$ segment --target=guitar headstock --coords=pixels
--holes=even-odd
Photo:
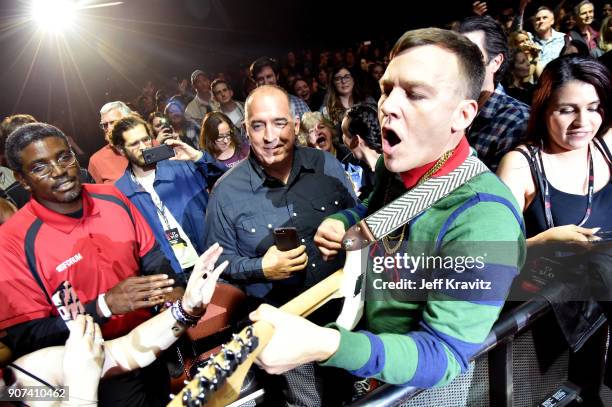
[[[212,407],[225,406],[238,398],[242,384],[256,356],[267,343],[273,332],[273,328],[268,324],[259,323],[247,327],[238,334],[234,334],[230,342],[222,346],[221,351],[209,358],[190,382],[186,382],[186,386],[172,399],[168,406],[183,406],[192,407],[207,406]]]

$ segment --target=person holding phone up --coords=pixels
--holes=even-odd
[[[151,227],[160,246],[176,273],[190,273],[198,257],[205,249],[206,230],[204,220],[208,202],[208,189],[225,170],[207,153],[199,151],[179,140],[167,138],[161,146],[153,147],[154,134],[147,122],[137,116],[130,115],[117,121],[111,135],[112,144],[130,163],[124,174],[115,184],[132,202],[141,212]]]

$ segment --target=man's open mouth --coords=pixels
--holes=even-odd
[[[400,143],[401,140],[393,130],[388,130],[384,132],[384,136],[387,141],[391,147],[395,146],[396,144]]]

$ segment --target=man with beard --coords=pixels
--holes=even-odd
[[[1,247],[0,256],[0,330],[6,330],[7,335],[3,340],[12,350],[15,357],[46,347],[64,344],[68,336],[68,329],[51,301],[51,296],[61,283],[68,280],[76,290],[88,313],[101,325],[105,337],[113,338],[126,334],[134,327],[150,317],[150,308],[163,303],[175,282],[171,267],[156,243],[154,236],[141,213],[112,185],[80,184],[79,165],[65,135],[56,127],[42,123],[26,124],[15,131],[6,140],[6,159],[16,178],[34,197],[0,228]],[[157,365],[103,382],[100,392],[100,405],[147,405],[166,400],[168,385],[166,368]]]
[[[199,255],[203,253],[206,237],[206,231],[204,219],[208,202],[208,189],[223,171],[213,164],[214,159],[208,154],[195,149],[183,142],[173,139],[167,139],[164,143],[173,147],[176,155],[172,160],[165,160],[149,165],[144,162],[143,149],[152,147],[153,133],[150,127],[143,119],[131,115],[120,120],[115,124],[111,136],[111,143],[130,163],[124,174],[115,184],[141,212],[152,229],[157,241],[176,273],[190,273]]]
[[[274,335],[258,357],[258,364],[270,373],[281,373],[307,362],[317,361],[324,365],[342,368],[359,377],[373,378],[390,383],[420,387],[442,386],[468,368],[470,359],[479,348],[498,316],[513,279],[517,273],[524,251],[520,213],[511,192],[493,173],[487,171],[470,179],[399,228],[366,249],[370,257],[364,278],[366,295],[376,289],[375,278],[379,273],[409,275],[412,270],[402,273],[395,257],[420,255],[421,249],[441,257],[462,253],[453,242],[508,242],[505,258],[489,254],[481,269],[472,265],[461,271],[439,267],[429,271],[449,281],[461,275],[462,281],[478,281],[477,277],[494,282],[490,292],[475,290],[460,292],[447,289],[428,289],[420,299],[405,296],[408,290],[379,289],[373,297],[367,297],[359,332],[353,332],[334,325],[323,327],[266,305],[261,306],[251,317],[254,321],[264,320],[275,326]],[[477,47],[462,35],[446,30],[430,28],[405,32],[392,49],[388,67],[380,82],[382,94],[378,107],[378,117],[381,124],[383,158],[376,167],[376,184],[368,202],[367,215],[373,213],[428,179],[447,175],[466,161],[472,155],[465,133],[477,113],[477,101],[484,75],[482,56]],[[337,254],[346,228],[360,218],[357,213],[341,221],[328,218],[319,228],[315,240],[326,258]],[[381,259],[385,264],[382,271],[372,267]],[[391,235],[402,235],[392,241]]]
[[[478,157],[494,172],[502,157],[518,144],[526,129],[531,107],[506,94],[500,82],[504,75],[508,64],[508,42],[507,37],[501,25],[489,16],[482,17],[476,16],[467,18],[460,22],[458,30],[479,47],[485,62],[485,74],[478,102],[478,114],[474,119],[467,133],[467,137],[470,144],[478,153]]]

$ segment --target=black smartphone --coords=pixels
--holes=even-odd
[[[275,244],[280,251],[286,251],[294,249],[299,246],[297,231],[295,227],[286,227],[282,228],[275,228],[274,231]]]
[[[150,165],[169,158],[175,156],[174,150],[171,146],[164,144],[156,147],[154,147],[143,150],[143,157],[145,164]]]
[[[169,120],[165,117],[161,117],[160,120],[161,129],[167,129],[173,132],[173,129],[171,124]]]

